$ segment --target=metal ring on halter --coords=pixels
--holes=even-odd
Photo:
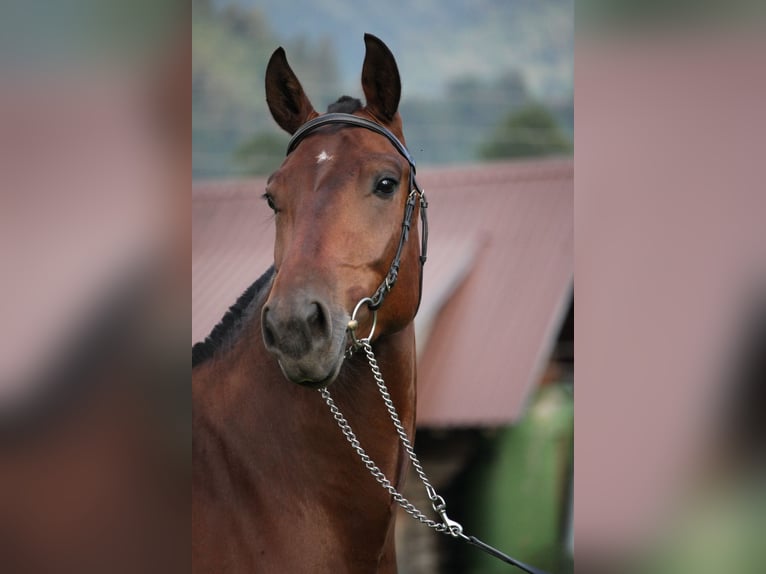
[[[371,341],[377,324],[377,310],[372,310],[372,324],[369,335],[366,338],[358,339],[355,334],[358,324],[356,317],[359,310],[364,303],[369,305],[373,303],[372,299],[366,296],[357,303],[353,311],[347,327],[349,333],[354,347],[359,347],[362,341]]]

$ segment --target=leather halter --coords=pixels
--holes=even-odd
[[[286,155],[290,154],[310,133],[326,125],[337,124],[364,128],[384,136],[408,162],[410,167],[409,176],[409,193],[402,223],[402,229],[397,249],[388,272],[383,281],[371,297],[368,305],[371,310],[379,309],[388,293],[393,287],[397,280],[404,246],[408,238],[416,201],[420,201],[421,237],[419,292],[417,312],[422,295],[423,267],[426,261],[427,255],[428,226],[426,213],[428,204],[424,192],[418,185],[415,178],[416,169],[414,160],[406,148],[391,131],[379,124],[361,117],[344,113],[328,113],[313,119],[302,125],[293,135],[288,144]]]

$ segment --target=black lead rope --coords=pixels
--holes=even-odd
[[[428,205],[424,192],[418,185],[415,179],[415,162],[406,148],[393,133],[381,125],[361,117],[342,113],[328,113],[307,122],[296,131],[288,144],[287,153],[288,156],[309,133],[323,126],[334,124],[340,124],[361,127],[377,133],[387,138],[401,155],[406,159],[410,166],[408,197],[405,207],[401,234],[395,255],[386,277],[370,299],[369,308],[374,311],[381,306],[386,295],[393,287],[398,277],[400,261],[404,246],[408,238],[416,203],[420,201],[420,215],[422,230],[420,260],[420,290],[418,308],[422,294],[423,269],[427,256],[428,227],[426,213]],[[547,574],[545,571],[535,568],[513,558],[473,536],[464,535],[461,530],[457,537],[498,559],[530,574]],[[453,535],[449,529],[446,534]]]
[[[466,536],[465,540],[470,544],[475,546],[490,555],[502,561],[512,565],[530,574],[547,574],[546,572],[526,564],[511,557],[473,536]]]

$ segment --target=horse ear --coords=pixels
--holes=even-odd
[[[393,54],[381,40],[370,34],[364,34],[366,50],[362,73],[362,85],[367,103],[367,110],[380,120],[390,124],[397,111],[401,93],[401,85],[399,73]]]
[[[284,49],[280,47],[272,55],[267,65],[265,82],[267,103],[274,119],[280,127],[292,135],[301,125],[316,114],[298,79],[288,64]]]

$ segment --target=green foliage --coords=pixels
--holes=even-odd
[[[288,42],[281,42],[260,10],[231,4],[219,8],[208,0],[195,0],[192,5],[192,95],[193,178],[212,178],[261,173],[274,163],[276,145],[280,132],[270,115],[265,100],[264,76],[268,59],[279,45],[284,45],[289,55],[290,63],[316,105],[334,100],[339,94],[327,95],[337,89],[337,68],[332,41],[326,38],[313,43],[301,38]],[[279,158],[284,155],[284,145],[280,143]],[[267,153],[264,158],[256,159],[257,153]]]
[[[283,160],[288,141],[287,136],[269,132],[257,135],[236,149],[235,158],[238,164],[242,166],[245,174],[250,175],[269,175],[277,169]]]
[[[265,101],[264,78],[267,61],[278,45],[285,47],[290,64],[317,110],[322,111],[345,92],[354,97],[362,97],[358,76],[362,59],[360,36],[331,19],[322,21],[322,35],[284,32],[299,26],[286,24],[297,9],[294,5],[278,10],[269,8],[274,1],[244,4],[216,2],[212,0],[192,0],[192,81],[193,179],[231,177],[268,173],[279,165],[285,149],[279,138],[284,136],[271,117]],[[506,127],[493,133],[501,115],[521,110],[531,102],[526,77],[519,68],[501,58],[502,50],[493,51],[492,74],[472,75],[437,62],[445,48],[441,38],[421,37],[424,31],[420,30],[417,50],[400,48],[396,53],[403,76],[404,91],[400,107],[407,144],[419,165],[472,161],[476,159],[569,152],[573,118],[571,99],[559,99],[549,109],[554,122],[541,129],[533,122],[521,131],[515,127],[510,137]],[[424,78],[445,83],[440,91],[412,91],[412,84],[429,85]],[[327,9],[306,2],[302,18],[315,19]],[[450,23],[458,24],[463,15],[457,9],[441,13]],[[473,22],[472,31],[491,29],[499,33],[495,22]],[[353,84],[343,84],[341,69],[355,68]],[[524,139],[524,145],[504,146],[510,139]],[[272,24],[281,26],[279,35]]]
[[[487,142],[481,146],[479,153],[483,159],[493,159],[519,157],[531,157],[572,153],[572,144],[558,125],[552,113],[545,107],[539,104],[529,104],[520,109],[509,114]]]
[[[440,98],[407,100],[402,101],[400,110],[405,123],[406,140],[418,162],[436,163],[464,162],[476,159],[476,152],[496,122],[500,110],[517,109],[530,101],[524,77],[517,71],[511,69],[493,81],[483,80],[475,76],[461,76],[455,78],[447,84],[444,96]]]

